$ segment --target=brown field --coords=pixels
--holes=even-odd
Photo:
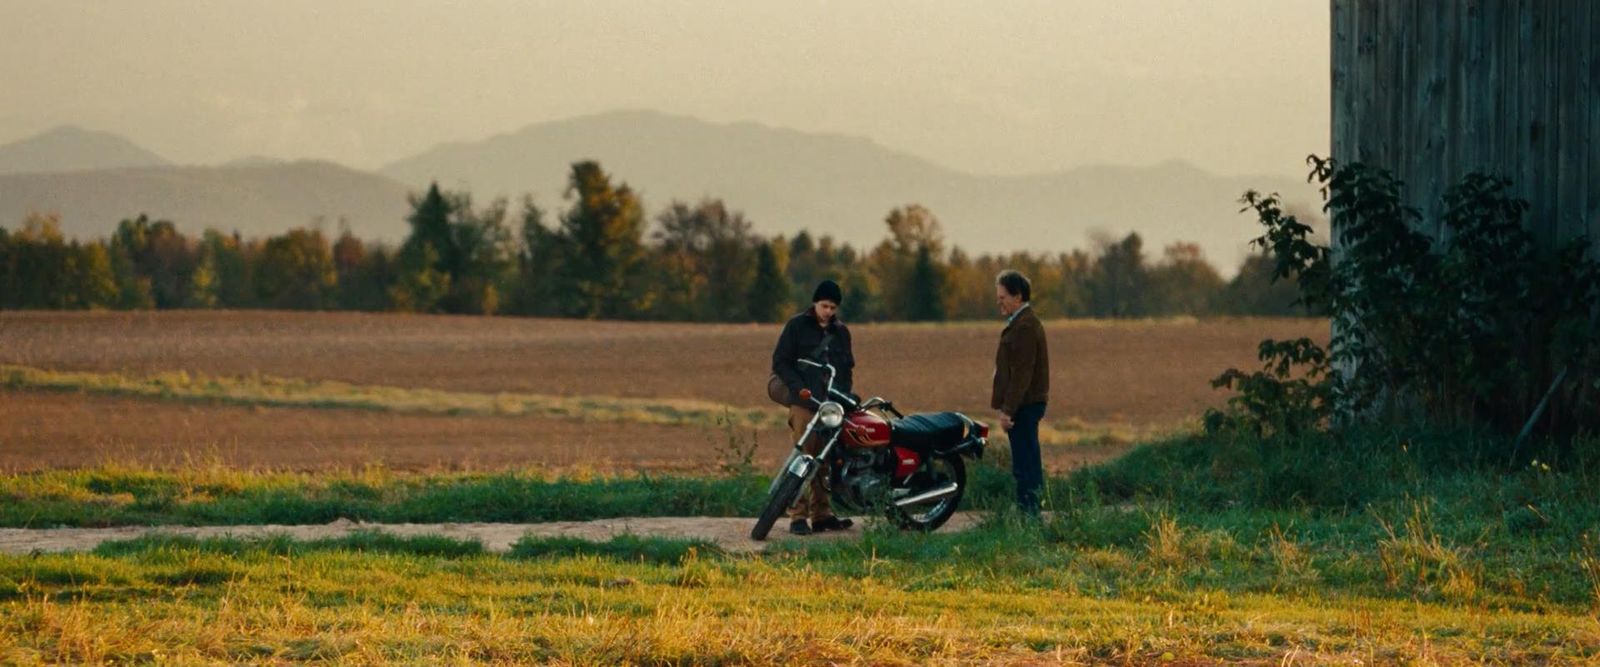
[[[19,471],[115,463],[165,467],[215,463],[248,468],[302,470],[357,468],[373,463],[395,469],[491,469],[535,463],[543,468],[608,470],[625,467],[658,470],[704,470],[717,464],[715,444],[722,435],[709,429],[608,422],[591,423],[531,417],[458,417],[349,410],[201,405],[47,392],[0,392],[0,471]],[[775,460],[778,442],[761,446]]]
[[[330,313],[198,312],[0,313],[0,362],[57,370],[152,372],[183,370],[214,375],[262,375],[463,391],[701,399],[742,406],[768,406],[762,390],[777,325],[713,325]],[[48,393],[0,392],[0,467],[12,469],[86,465],[110,459],[165,465],[197,458],[253,467],[313,468],[378,462],[401,468],[535,464],[559,468],[586,465],[686,469],[715,465],[725,436],[708,428],[582,423],[555,419],[403,415],[345,410],[231,407]],[[1327,337],[1326,322],[1311,320],[1230,319],[1129,322],[1060,321],[1047,323],[1052,354],[1052,400],[1047,420],[1173,427],[1226,399],[1207,382],[1227,366],[1255,367],[1255,349],[1261,338]],[[897,324],[852,326],[858,358],[857,390],[887,396],[911,410],[955,409],[985,415],[998,322],[936,326]],[[1104,457],[1109,452],[1078,448],[1046,453],[1054,469]],[[783,433],[761,433],[757,461],[766,463],[782,449]]]

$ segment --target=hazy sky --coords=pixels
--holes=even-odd
[[[845,2],[758,1],[698,2],[429,2],[396,0],[128,1],[97,2],[0,0],[0,144],[64,124],[113,131],[180,163],[216,163],[248,155],[324,158],[368,169],[446,141],[476,140],[538,122],[619,109],[653,109],[720,121],[750,120],[776,126],[857,135],[967,171],[998,173],[1050,171],[1094,163],[1147,164],[1179,157],[1218,172],[1303,174],[1302,157],[1328,151],[1329,0],[1124,0]]]

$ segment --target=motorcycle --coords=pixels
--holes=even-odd
[[[769,485],[767,502],[749,536],[754,540],[764,540],[779,517],[790,507],[812,477],[828,463],[830,473],[825,483],[836,507],[855,513],[883,512],[887,518],[906,530],[932,531],[943,525],[957,510],[967,484],[965,458],[981,458],[988,441],[989,427],[956,411],[904,415],[889,401],[877,396],[862,401],[833,387],[836,371],[832,365],[802,359],[798,362],[827,371],[827,395],[820,399],[808,389],[801,389],[800,398],[813,404],[817,410],[803,434]],[[825,443],[816,456],[804,453],[803,444],[814,435]]]

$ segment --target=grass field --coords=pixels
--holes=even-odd
[[[1527,611],[1398,595],[1378,580],[1344,586],[1319,583],[1324,568],[1337,572],[1364,554],[1328,550],[1281,566],[1278,554],[1300,548],[1294,542],[1233,544],[1178,528],[1175,547],[1160,533],[1127,547],[1070,547],[1044,533],[1002,528],[969,533],[967,543],[927,545],[894,537],[872,538],[850,547],[752,559],[720,556],[691,545],[633,540],[598,547],[599,556],[562,553],[564,546],[525,542],[509,557],[484,556],[471,544],[365,538],[311,545],[157,540],[106,546],[96,555],[0,558],[0,581],[21,582],[0,604],[0,658],[10,662],[240,662],[329,661],[348,665],[402,662],[605,664],[1345,664],[1587,664],[1600,648],[1593,617],[1580,607]],[[995,554],[992,545],[1026,541],[1043,544],[1042,555]],[[978,552],[968,557],[950,552],[963,546]]]
[[[1396,441],[1370,433],[1343,451],[1323,441],[1260,443],[1188,438],[1139,449],[1130,457],[1051,481],[1052,519],[1034,524],[1000,511],[975,529],[923,536],[869,528],[858,541],[789,542],[764,555],[730,554],[704,542],[626,537],[598,543],[559,538],[524,538],[500,556],[473,542],[367,533],[331,540],[146,538],[103,545],[90,554],[0,556],[0,659],[7,663],[224,662],[666,664],[1341,664],[1346,665],[1591,664],[1600,657],[1600,567],[1593,530],[1600,519],[1593,478],[1536,467],[1510,474],[1470,463],[1476,443],[1453,437]],[[398,519],[433,518],[418,512],[553,509],[560,518],[661,507],[666,510],[718,511],[675,503],[727,499],[734,511],[760,494],[761,480],[546,479],[510,476],[292,475],[227,471],[90,470],[8,477],[0,490],[21,511],[54,496],[64,510],[82,512],[103,496],[123,494],[130,499],[104,517],[164,521],[204,509],[251,520],[281,518],[249,511],[314,511],[332,499]],[[1345,495],[1323,495],[1310,477],[1336,459],[1372,473],[1346,482]],[[1004,498],[980,480],[978,506]],[[1261,458],[1254,472],[1231,467],[1250,455]]]
[[[82,553],[0,554],[0,663],[671,664],[959,664],[1304,665],[1596,664],[1600,652],[1600,441],[1587,440],[1527,468],[1507,469],[1482,435],[1391,431],[1279,440],[1189,434],[1184,425],[1227,397],[1206,382],[1226,366],[1252,367],[1260,338],[1326,337],[1326,322],[1281,320],[1048,323],[1054,362],[1046,522],[1030,523],[1012,515],[1005,447],[974,468],[964,507],[984,512],[976,528],[911,536],[872,523],[852,539],[780,541],[759,554],[704,541],[626,535],[603,542],[525,535],[504,554],[471,541],[370,531],[327,539],[142,537]],[[191,525],[580,521],[600,518],[753,516],[767,485],[761,474],[786,447],[778,413],[759,392],[775,327],[614,323],[341,314],[183,313],[0,313],[0,527]],[[956,408],[983,415],[997,324],[889,325],[857,327],[860,387],[914,408]]]

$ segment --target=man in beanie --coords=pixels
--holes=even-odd
[[[788,320],[777,342],[772,359],[772,369],[789,389],[789,424],[794,442],[800,439],[814,415],[814,404],[799,400],[800,389],[808,389],[821,400],[827,400],[827,370],[797,363],[801,358],[835,366],[834,388],[847,394],[851,391],[854,361],[849,330],[836,316],[843,297],[840,286],[832,280],[824,280],[814,291],[811,307]],[[817,531],[846,529],[853,525],[852,520],[834,517],[825,483],[829,470],[825,461],[789,511],[792,532],[802,536]],[[802,448],[807,454],[817,455],[824,443],[818,437],[810,437]]]

